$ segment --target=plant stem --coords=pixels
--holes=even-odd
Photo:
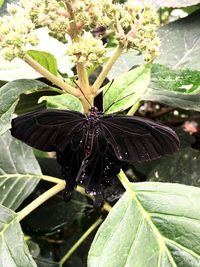
[[[58,184],[61,183],[66,182],[62,179],[50,176],[44,175],[42,175],[41,178],[42,180],[54,183]]]
[[[91,105],[87,102],[89,101],[90,102],[91,93],[90,89],[88,76],[86,68],[84,64],[78,62],[77,64],[76,62],[76,67],[78,79],[79,86],[82,92],[80,92],[81,95],[83,91],[84,97],[83,95],[80,99],[83,105],[84,109],[84,113],[87,113],[90,106]],[[69,14],[70,20],[70,35],[72,39],[73,42],[78,43],[80,39],[79,32],[77,28],[76,18],[74,13],[74,9],[73,5],[74,5],[73,1],[69,0],[71,1],[66,1],[67,9]],[[87,97],[87,101],[86,99]]]
[[[88,77],[87,71],[84,65],[85,64],[79,63],[77,63],[77,67],[76,65],[78,78],[80,88],[81,88],[86,95],[90,94],[89,82]]]
[[[42,175],[41,179],[45,181],[51,182],[54,183],[59,184],[64,182],[65,184],[65,181],[59,178],[43,175]],[[77,186],[75,190],[80,193],[87,196],[88,198],[89,196],[92,200],[94,198],[90,195],[86,194],[84,188],[80,186]],[[106,202],[103,207],[103,209],[109,212],[111,211],[112,207],[113,206],[111,206]]]
[[[22,210],[18,212],[18,215],[19,221],[23,219],[34,210],[39,206],[45,202],[47,200],[65,188],[65,181],[61,182],[57,184],[48,190],[33,201],[23,209]]]
[[[79,97],[81,96],[81,92],[74,87],[66,83],[61,79],[56,76],[50,72],[42,66],[36,61],[28,55],[26,55],[24,61],[28,64],[35,70],[43,76],[54,84],[58,86],[60,88],[68,93],[69,93],[75,96]]]
[[[110,206],[106,201],[104,205],[103,204],[103,209],[107,211],[108,212],[110,212],[112,210],[112,206]]]
[[[127,191],[130,190],[130,182],[126,176],[122,169],[121,168],[119,175],[118,173],[118,177],[120,181],[124,187]]]
[[[90,226],[90,227],[80,238],[67,253],[60,261],[59,263],[59,267],[62,267],[63,265],[67,260],[74,252],[84,240],[88,237],[90,233],[94,230],[102,223],[103,219],[101,218],[99,218],[94,224]]]
[[[66,0],[66,4],[70,20],[70,35],[73,41],[77,41],[78,37],[78,31],[76,23],[76,19],[74,15],[73,6],[73,1],[71,0],[67,1]]]
[[[84,95],[81,99],[81,101],[83,105],[85,113],[87,113],[90,106],[89,104],[90,103],[93,104],[93,99],[91,99],[91,92],[89,84],[88,76],[87,71],[83,63],[77,63],[76,66],[77,71],[78,79],[79,86],[82,91]],[[89,102],[88,104],[88,100]]]
[[[127,115],[131,116],[134,115],[138,108],[139,108],[140,104],[140,100],[136,102],[135,103],[128,112]]]
[[[62,183],[66,183],[66,181],[62,179],[50,176],[44,175],[42,175],[41,178],[42,180],[58,184]],[[77,186],[75,190],[80,193],[84,195],[88,196],[85,192],[83,187]]]
[[[119,45],[118,46],[115,50],[114,53],[107,62],[103,68],[103,69],[98,77],[92,87],[94,92],[96,93],[102,84],[104,80],[107,76],[107,75],[114,64],[123,51],[124,47],[125,46]]]

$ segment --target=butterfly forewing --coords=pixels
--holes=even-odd
[[[149,120],[137,117],[119,116],[105,116],[101,121],[101,126],[102,132],[108,141],[112,146],[118,159],[122,161],[135,162],[133,161],[139,162],[152,160],[160,157],[163,155],[170,154],[176,151],[179,147],[179,140],[175,132],[168,127],[162,125]]]
[[[21,140],[31,146],[38,149],[45,151],[52,151],[63,150],[66,146],[69,141],[70,141],[70,137],[75,128],[82,128],[82,125],[86,122],[86,117],[82,114],[78,112],[63,110],[50,109],[36,112],[32,112],[21,116],[17,118],[12,120],[12,125],[11,132],[13,136]]]

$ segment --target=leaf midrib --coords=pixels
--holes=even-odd
[[[135,193],[132,188],[129,187],[128,190],[132,197],[135,201],[138,208],[141,212],[144,219],[145,220],[146,218],[146,220],[156,237],[159,245],[161,249],[159,250],[161,251],[165,251],[169,259],[172,264],[173,267],[177,267],[177,266],[171,254],[171,253],[167,247],[165,243],[165,237],[163,236],[162,235],[156,227],[153,222],[150,215],[149,214],[144,208],[137,197],[136,191]]]
[[[24,173],[25,174],[17,173],[12,174],[14,173],[10,174],[5,174],[1,175],[0,173],[0,179],[9,178],[15,178],[17,175],[19,179],[19,175],[21,177],[20,179],[24,178],[26,179],[27,177],[34,178],[32,177],[39,179],[41,179],[43,175],[41,173],[40,175],[36,174]]]
[[[200,259],[200,255],[199,255],[193,251],[185,247],[173,240],[167,238],[162,235],[156,227],[153,222],[151,218],[151,215],[155,213],[148,213],[144,208],[137,197],[137,193],[131,188],[129,188],[129,192],[130,192],[138,207],[144,217],[145,220],[145,217],[147,221],[155,234],[159,242],[162,246],[166,252],[170,260],[171,258],[172,262],[172,263],[174,267],[178,267],[177,266],[172,257],[171,253],[167,247],[165,243],[165,241],[172,243],[178,247],[182,249],[188,253],[199,259]],[[160,238],[163,241],[160,243]],[[187,218],[193,220],[195,219],[189,218]],[[177,217],[181,217],[182,216],[178,216],[178,214]],[[176,216],[176,215],[172,215],[172,216]],[[198,222],[200,221],[198,220],[197,220]],[[167,213],[166,215],[168,215]],[[171,215],[170,213],[169,215]],[[161,214],[162,216],[162,213]]]

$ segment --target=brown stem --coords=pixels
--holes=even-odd
[[[78,37],[78,31],[75,18],[74,13],[73,6],[71,2],[72,1],[66,1],[66,4],[70,19],[70,34],[73,41],[76,41]]]

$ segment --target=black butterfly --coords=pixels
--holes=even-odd
[[[57,161],[62,167],[66,181],[66,198],[70,197],[75,185],[80,184],[85,187],[86,192],[94,195],[95,200],[94,204],[97,208],[102,206],[103,202],[103,186],[111,180],[114,176],[118,174],[123,162],[138,162],[154,160],[164,155],[173,153],[179,149],[179,140],[175,132],[168,127],[146,119],[134,116],[108,115],[104,115],[92,106],[87,116],[75,111],[50,109],[29,113],[18,117],[12,120],[12,125],[11,132],[13,136],[21,140],[32,147],[45,151],[56,151],[57,155]]]

